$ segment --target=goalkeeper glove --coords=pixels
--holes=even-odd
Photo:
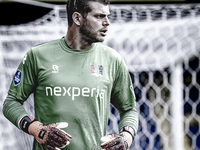
[[[105,143],[100,144],[102,145],[100,146],[104,149],[109,150],[128,150],[128,144],[126,139],[123,134],[120,133],[119,135],[115,134],[110,134],[105,136],[101,138],[101,141]]]
[[[33,121],[30,120],[34,120],[30,117],[27,117],[27,116],[23,118],[20,125],[21,129],[29,134],[34,136],[34,137],[38,142],[42,144],[43,147],[48,149],[51,150],[58,150],[58,148],[63,148],[70,143],[69,141],[71,140],[71,136],[61,129],[61,128],[65,128],[69,125],[67,124],[69,123],[63,122],[48,124],[43,124],[40,122],[35,120]]]

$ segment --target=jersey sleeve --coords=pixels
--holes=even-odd
[[[122,59],[117,72],[116,75],[112,91],[111,99],[111,103],[117,108],[120,114],[120,117],[119,130],[125,126],[131,126],[134,130],[136,134],[138,127],[138,114],[136,108],[136,101],[132,83],[129,72],[123,59]]]
[[[31,49],[24,57],[24,58],[21,62],[14,76],[9,89],[8,94],[4,102],[3,107],[3,112],[6,118],[11,121],[14,125],[18,127],[18,124],[21,118],[27,115],[28,115],[26,111],[22,106],[25,101],[26,101],[30,94],[34,92],[37,82],[35,67],[35,63],[33,55]]]

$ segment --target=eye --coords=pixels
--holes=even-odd
[[[97,19],[101,19],[105,17],[107,15],[101,14],[99,14],[95,16]]]

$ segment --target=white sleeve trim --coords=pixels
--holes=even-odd
[[[18,124],[18,128],[21,129],[20,126],[20,124],[21,120],[26,116],[24,116],[19,120]]]

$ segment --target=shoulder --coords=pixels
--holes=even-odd
[[[122,57],[117,51],[110,47],[101,43],[98,43],[98,50],[102,52],[101,53],[105,54],[107,58],[108,57],[112,59],[120,60],[120,62],[123,58]]]
[[[26,55],[35,59],[37,58],[40,59],[47,59],[51,57],[53,57],[51,56],[57,52],[55,51],[58,51],[60,46],[59,43],[60,39],[56,39],[58,40],[49,41],[49,42],[42,43],[33,47],[28,51]]]
[[[112,48],[107,46],[100,43],[98,45],[97,51],[98,49],[98,57],[101,57],[102,61],[103,59],[104,64],[105,64],[110,67],[111,70],[115,70],[114,72],[118,70],[122,67],[126,68],[126,65],[123,58],[117,51]]]
[[[56,39],[58,40],[55,40],[43,43],[37,45],[31,48],[33,52],[42,51],[49,51],[53,49],[58,46],[59,46],[59,43],[60,39]]]
[[[25,54],[24,59],[27,63],[29,61],[33,63],[38,63],[36,62],[43,61],[48,62],[50,60],[54,59],[55,52],[59,50],[59,43],[60,39],[48,42],[42,43],[33,47]]]

